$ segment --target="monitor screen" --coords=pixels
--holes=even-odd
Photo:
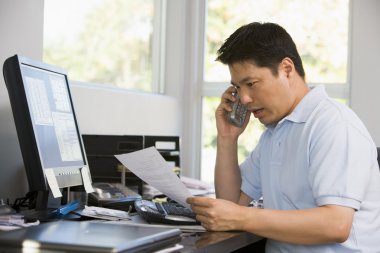
[[[50,191],[46,175],[46,170],[53,171],[59,188],[81,185],[83,184],[81,172],[82,167],[87,167],[87,162],[82,140],[75,115],[68,79],[66,71],[57,67],[16,55],[4,61],[3,70],[4,78],[8,91],[15,123],[28,181],[30,191]]]
[[[23,75],[25,90],[31,118],[39,153],[43,168],[58,168],[70,166],[84,166],[85,164],[72,108],[67,86],[66,76],[62,73],[58,73],[37,68],[29,65],[21,64],[21,71]]]

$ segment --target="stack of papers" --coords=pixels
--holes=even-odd
[[[100,207],[90,206],[85,206],[85,209],[82,210],[81,215],[83,216],[101,219],[114,221],[125,220],[129,220],[131,219],[128,212],[117,210]]]
[[[0,230],[6,231],[16,229],[22,227],[27,227],[32,226],[39,225],[39,221],[34,222],[30,223],[26,223],[23,216],[18,214],[9,214],[7,215],[0,215]]]
[[[197,195],[198,196],[214,194],[215,193],[215,189],[213,184],[207,183],[196,179],[183,176],[181,176],[181,180],[193,195]]]

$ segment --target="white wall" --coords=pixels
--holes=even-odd
[[[179,108],[177,99],[169,96],[146,93],[141,93],[119,89],[73,84],[72,86],[73,100],[80,129],[83,134],[124,135],[180,135],[180,131]]]
[[[43,0],[26,1],[20,0],[0,0],[0,61],[1,69],[5,59],[17,53],[35,59],[40,60],[42,56],[43,29],[42,25],[43,19]],[[27,190],[27,183],[17,137],[7,91],[2,74],[0,80],[0,198],[6,199],[7,198],[13,199],[17,197],[22,197]]]
[[[350,103],[351,107],[359,116],[363,120],[370,132],[377,146],[380,146],[380,79],[379,75],[380,69],[380,32],[379,28],[380,22],[380,1],[376,0],[354,0],[352,3],[352,41],[351,64],[351,96]]]

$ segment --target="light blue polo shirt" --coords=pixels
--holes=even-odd
[[[328,244],[313,246],[291,244],[273,240],[267,240],[266,252],[303,252],[340,252],[348,253],[353,252],[380,253],[380,174],[377,159],[377,152],[376,147],[363,123],[350,108],[328,97],[322,85],[310,90],[290,115],[281,120],[275,127],[268,127],[261,137],[259,143],[249,156],[240,166],[242,177],[242,183],[241,190],[253,199],[264,198],[264,208],[284,210],[293,210],[313,208],[329,204],[345,206],[356,209],[349,239],[345,242],[340,244]]]

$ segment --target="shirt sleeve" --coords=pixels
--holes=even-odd
[[[309,179],[312,189],[314,197],[318,206],[332,204],[350,207],[359,210],[366,191],[366,187],[369,181],[370,170],[372,165],[371,152],[372,147],[371,143],[362,131],[346,122],[340,122],[336,124],[330,125],[324,131],[320,131],[320,135],[315,138],[311,144],[310,155],[310,170]]]

